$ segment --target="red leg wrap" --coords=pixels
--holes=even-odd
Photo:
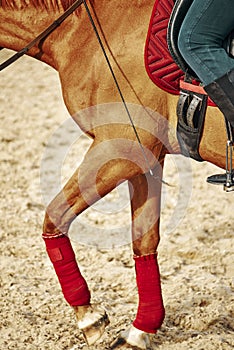
[[[145,256],[135,257],[136,277],[138,289],[139,299],[139,304],[136,318],[132,324],[138,329],[148,333],[156,333],[157,329],[161,326],[165,316],[165,312],[163,304],[160,281],[160,274],[158,265],[157,260],[157,253],[148,255]]]
[[[87,284],[85,280],[81,274],[76,261],[74,252],[68,237],[64,235],[54,238],[50,238],[44,234],[43,236],[46,246],[47,252],[56,272],[65,298],[68,303],[72,306],[77,306],[86,305],[90,304],[90,293]]]

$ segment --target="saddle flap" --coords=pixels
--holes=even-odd
[[[178,45],[178,37],[181,26],[186,14],[188,11],[193,1],[194,0],[176,0],[174,6],[172,10],[168,24],[167,38],[168,46],[170,53],[172,57],[181,70],[192,77],[194,79],[198,79],[196,74],[187,64],[183,58],[179,50]]]
[[[208,96],[200,86],[195,87],[194,92],[186,88],[191,86],[186,83],[182,82],[180,96],[177,105],[177,115],[178,119],[177,126],[177,138],[180,145],[181,151],[182,154],[187,157],[190,157],[198,161],[203,161],[199,153],[199,146],[202,135],[207,105],[208,100]]]

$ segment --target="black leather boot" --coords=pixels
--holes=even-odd
[[[204,87],[204,89],[210,97],[216,104],[219,108],[225,117],[226,125],[229,147],[233,147],[234,143],[234,81],[234,69],[229,72],[215,81],[208,85]],[[231,166],[231,172],[227,165],[226,173],[213,175],[207,178],[207,182],[213,184],[222,185],[226,186],[228,184],[234,187],[234,171]],[[229,162],[232,162],[232,156],[229,160]],[[227,148],[227,158],[229,152]]]
[[[210,84],[204,87],[204,89],[212,100],[214,101],[221,111],[226,119],[234,129],[234,69],[232,70],[216,80]]]

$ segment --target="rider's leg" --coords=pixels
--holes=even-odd
[[[194,0],[186,16],[181,28],[178,43],[182,55],[187,62],[196,73],[205,86],[204,88],[213,101],[215,102],[233,129],[234,127],[234,59],[228,56],[226,52],[222,47],[223,41],[234,28],[234,21],[233,0]],[[226,181],[226,177],[222,175],[221,182]]]
[[[224,115],[226,119],[226,125],[228,138],[227,147],[227,155],[228,163],[232,163],[232,157],[230,157],[230,148],[234,146],[234,69],[232,70],[208,85],[204,87],[205,90],[217,105]],[[216,174],[208,177],[207,180],[208,183],[215,184],[227,185],[232,186],[234,185],[234,170],[230,170],[230,165],[227,164],[226,174]],[[228,180],[228,171],[231,174]]]
[[[179,35],[178,44],[181,54],[187,62],[196,73],[204,85],[208,85],[217,79],[223,76],[228,72],[234,69],[234,60],[228,56],[226,52],[222,47],[223,41],[234,28],[234,21],[233,0],[194,0],[182,24]]]

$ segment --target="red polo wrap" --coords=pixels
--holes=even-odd
[[[85,280],[81,274],[75,258],[75,255],[69,239],[68,237],[64,235],[54,238],[50,238],[44,234],[43,238],[45,242],[47,252],[56,272],[65,298],[68,303],[72,306],[77,306],[86,305],[90,304],[90,293],[87,284]]]
[[[135,263],[136,272],[136,276],[139,298],[139,304],[136,318],[132,324],[138,329],[148,333],[156,333],[157,329],[161,326],[165,316],[165,310],[163,305],[162,292],[161,294],[160,274],[157,259],[157,253],[138,257],[134,257]]]

